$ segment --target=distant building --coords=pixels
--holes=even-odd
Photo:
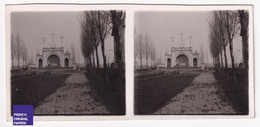
[[[198,67],[200,66],[199,53],[197,51],[193,52],[193,47],[186,47],[182,46],[184,47],[171,47],[171,52],[170,54],[166,53],[165,56],[165,67],[169,68],[170,67]]]
[[[73,61],[72,63],[72,58],[70,53],[67,51],[68,52],[64,52],[64,47],[43,47],[42,54],[36,54],[36,68],[44,68],[48,67],[52,68],[59,67],[73,67],[74,65]]]

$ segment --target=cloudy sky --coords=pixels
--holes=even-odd
[[[212,13],[208,11],[141,11],[135,13],[134,18],[134,22],[129,27],[135,27],[137,33],[148,34],[155,44],[156,45],[158,56],[161,52],[162,56],[166,52],[170,52],[170,46],[172,45],[172,41],[170,37],[175,37],[174,42],[174,46],[182,45],[180,33],[184,33],[183,37],[183,41],[185,46],[189,46],[190,44],[188,36],[193,36],[191,44],[194,48],[194,50],[199,50],[200,45],[202,44],[208,57],[209,64],[213,61],[209,53],[208,44],[209,40],[208,39],[209,32],[208,21]],[[47,37],[46,41],[45,46],[49,47],[52,43],[51,32],[56,34],[54,41],[56,46],[60,46],[60,36],[64,36],[63,45],[65,49],[70,51],[71,46],[73,43],[81,57],[80,43],[80,28],[79,19],[83,12],[64,12],[13,12],[11,15],[11,33],[15,35],[19,34],[22,38],[28,47],[29,55],[33,54],[34,57],[37,52],[42,52],[43,42],[41,37]],[[237,36],[234,41],[234,45],[235,61],[241,61],[241,37]],[[109,35],[106,41],[106,53],[110,60],[108,61],[113,61],[113,53],[108,50],[113,49],[113,38]],[[102,60],[100,48],[99,47],[100,63],[102,63]],[[84,58],[80,57],[82,63]],[[229,54],[228,52],[228,59],[230,62]]]
[[[172,43],[171,37],[175,37],[174,42],[174,46],[184,45],[189,47],[190,43],[189,36],[193,37],[191,40],[191,44],[194,50],[200,51],[200,45],[203,44],[205,54],[207,54],[209,63],[212,63],[212,59],[210,55],[209,44],[208,46],[209,40],[209,29],[208,22],[211,16],[211,11],[141,11],[135,13],[135,24],[136,32],[139,33],[148,34],[155,44],[157,49],[157,52],[161,52],[162,55],[166,52],[170,53],[170,47]],[[236,54],[240,54],[237,50],[241,49],[241,38],[238,36],[234,41],[235,45],[234,50]],[[238,62],[241,60],[241,55],[234,55]],[[184,33],[183,38],[183,43],[181,43],[181,38],[180,33]]]
[[[71,45],[74,44],[76,48],[77,52],[76,54],[80,54],[80,61],[83,62],[83,58],[81,54],[80,43],[80,26],[79,19],[83,12],[13,12],[11,15],[11,33],[15,35],[19,34],[24,41],[27,46],[28,51],[30,56],[32,53],[34,57],[37,52],[42,52],[43,42],[42,37],[46,37],[45,47],[50,47],[51,44],[59,47],[61,44],[60,36],[64,36],[63,43],[66,52],[71,50]],[[109,57],[111,62],[113,58],[113,53],[108,51],[113,48],[113,38],[109,35],[105,43],[106,51]],[[52,44],[52,38],[51,33],[55,33],[56,35],[54,39],[54,44]],[[100,60],[102,64],[101,55],[101,50],[99,50]]]

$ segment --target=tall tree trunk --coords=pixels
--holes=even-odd
[[[118,68],[121,70],[123,67],[122,54],[121,47],[122,49],[120,41],[119,31],[117,32],[119,33],[114,36],[114,41],[116,46],[115,47],[115,51],[116,57],[115,55],[117,66],[118,64]]]
[[[146,69],[150,68],[148,66],[148,58],[146,58]]]
[[[215,58],[213,56],[213,62],[214,68],[216,64],[215,63]]]
[[[92,74],[93,74],[93,70],[92,67],[93,69],[92,64],[92,60],[91,53],[88,58],[88,69],[91,73]]]
[[[140,57],[140,67],[142,71],[142,60],[141,53],[139,59]]]
[[[121,24],[123,23],[124,25],[124,18],[122,21],[121,16],[121,15],[117,14],[119,13],[115,11],[111,11],[112,23],[113,26],[112,31],[112,36],[114,37],[115,49],[115,60],[118,66],[118,69],[120,73],[122,72],[123,68],[123,54],[122,50],[123,46],[122,48],[124,42],[121,43],[120,40],[121,39],[120,32],[120,27],[124,27],[125,26]]]
[[[99,63],[99,57],[98,52],[98,48],[97,47],[99,46],[95,46],[96,57],[97,67],[98,68],[100,68]]]
[[[224,55],[225,63],[225,67],[224,72],[225,70],[225,75],[227,78],[227,74],[228,64],[226,52],[226,47],[223,47],[224,51]]]
[[[101,39],[101,48],[103,59],[103,66],[105,70],[107,67],[106,61],[105,50],[104,39]]]
[[[219,73],[220,70],[220,61],[219,54],[216,59],[218,60],[216,60],[217,64],[217,69]]]
[[[12,58],[12,68],[11,66],[12,70],[14,70],[14,63]]]
[[[20,60],[19,55],[17,59],[18,65],[18,69],[20,69]]]
[[[231,39],[229,39],[229,42],[230,46],[229,44],[230,54],[232,65],[232,77],[234,82],[236,82],[236,77],[235,70],[235,66],[233,52],[233,40]]]
[[[93,75],[96,76],[96,74],[95,67],[96,69],[95,64],[95,59],[94,52],[92,52],[92,56],[93,68]]]
[[[242,38],[242,47],[243,57],[243,61],[245,65],[246,70],[248,70],[248,27],[249,15],[247,11],[243,10],[239,10],[240,25],[241,27],[240,35]]]
[[[220,54],[221,56],[221,68],[222,76],[225,76],[224,68],[223,61],[223,55],[222,50]]]
[[[87,67],[87,58],[83,57],[85,66],[86,69]]]

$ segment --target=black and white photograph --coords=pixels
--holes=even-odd
[[[182,9],[174,11],[152,10],[135,11],[134,16],[134,114],[137,115],[245,115],[249,115],[249,95],[248,91],[249,85],[249,69],[252,64],[249,64],[249,45],[253,44],[248,42],[249,34],[249,19],[251,15],[247,9],[226,9],[225,6],[222,10],[196,10]]]
[[[10,13],[10,65],[10,101],[11,115],[13,105],[33,105],[33,114],[42,116],[47,115],[126,115],[125,94],[125,21],[126,15],[125,10],[118,10],[108,10],[64,11],[15,11]]]
[[[0,56],[2,67],[0,67],[0,126],[6,126],[65,127],[118,127],[122,126],[131,127],[155,127],[159,126],[168,127],[228,127],[257,127],[260,122],[258,117],[259,97],[257,84],[259,84],[258,74],[260,61],[259,57],[260,52],[258,43],[259,39],[259,12],[260,8],[257,0],[214,0],[204,1],[200,0],[188,1],[179,0],[147,1],[143,0],[131,1],[78,0],[74,1],[52,0],[21,0],[17,1],[11,0],[0,0]]]

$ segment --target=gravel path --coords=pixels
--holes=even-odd
[[[34,110],[34,114],[107,114],[109,113],[105,106],[102,105],[102,103],[95,101],[92,97],[94,94],[90,89],[88,85],[88,81],[85,76],[84,73],[74,73],[69,77],[67,78],[63,87],[59,88],[56,92],[52,94],[43,101],[40,106],[39,106]]]
[[[219,95],[224,94],[214,85],[216,81],[212,73],[210,72],[206,72],[208,73],[202,73],[194,79],[193,83],[182,92],[173,98],[172,98],[171,102],[154,113],[155,114],[233,114],[236,112],[235,111],[227,100],[225,100],[221,99]]]

